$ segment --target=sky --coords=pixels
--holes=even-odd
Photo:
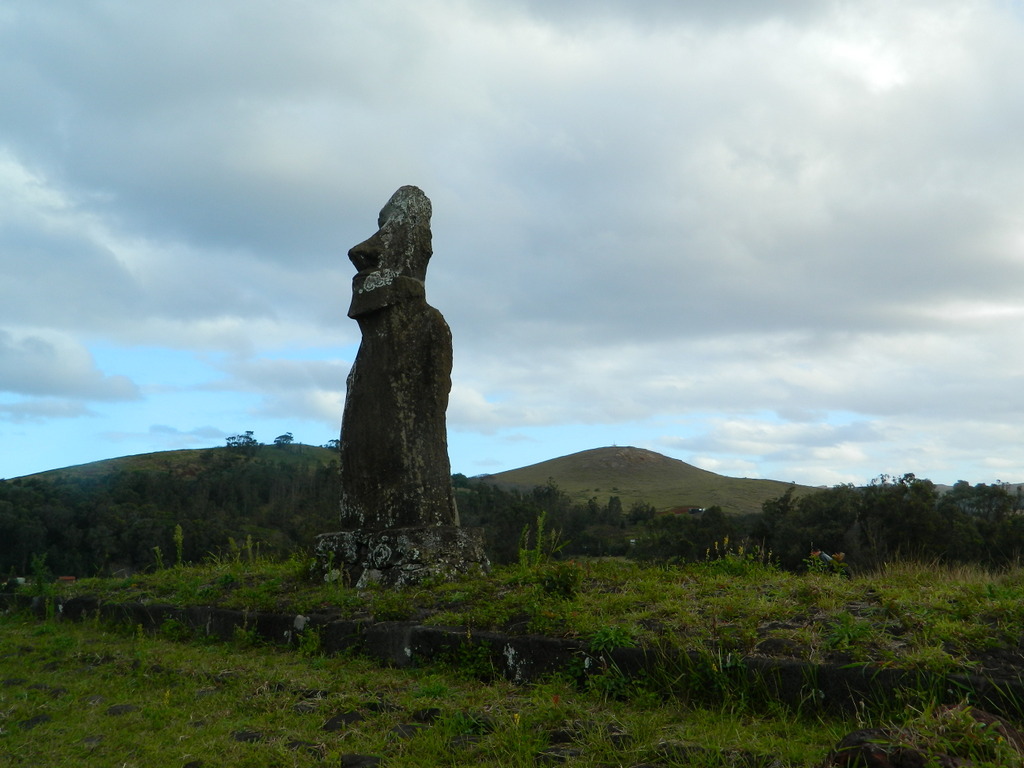
[[[1019,0],[645,0],[46,0],[0,0],[0,478],[161,449],[214,447],[249,429],[263,443],[289,432],[300,442],[320,445],[338,437],[347,374],[359,344],[358,325],[346,316],[354,270],[345,253],[376,230],[377,213],[398,186],[419,185],[433,201],[433,252],[426,295],[453,329],[455,363],[448,421],[451,470],[472,476],[515,468],[590,448],[632,444],[721,474],[828,486],[911,472],[939,483],[1024,482],[1024,3]]]

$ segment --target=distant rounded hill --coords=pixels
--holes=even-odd
[[[575,501],[584,501],[593,497],[604,503],[609,496],[618,496],[627,509],[634,501],[644,501],[663,511],[679,508],[705,508],[716,505],[731,513],[760,512],[763,501],[782,495],[792,483],[770,480],[725,477],[652,451],[629,446],[616,446],[587,450],[520,468],[477,478],[506,489],[527,490],[552,481]],[[811,492],[811,487],[796,486],[798,492]]]
[[[552,481],[574,501],[585,502],[592,497],[605,504],[609,496],[618,496],[626,509],[636,501],[648,502],[660,511],[718,506],[728,513],[760,512],[763,501],[782,495],[791,484],[781,481],[726,477],[652,451],[628,446],[591,449],[516,469],[475,478],[504,488],[527,491]],[[232,450],[220,448],[176,450],[122,457],[38,473],[23,479],[68,480],[105,477],[117,472],[166,472],[182,476],[195,475],[218,456],[228,457]],[[328,465],[337,458],[336,451],[314,446],[296,444],[287,446],[262,445],[254,450],[252,457],[279,464],[313,467]],[[796,485],[797,494],[809,493],[813,488]]]

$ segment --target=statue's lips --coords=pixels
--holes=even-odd
[[[370,271],[366,274],[358,273],[354,281],[354,289],[360,293],[373,291],[386,286],[390,286],[397,280],[401,279],[400,274],[394,270],[386,268],[382,269],[378,268]]]

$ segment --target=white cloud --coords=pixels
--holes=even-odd
[[[344,389],[350,363],[338,360],[259,358],[234,358],[219,364],[228,377],[206,387],[210,389],[232,392],[244,391],[259,394],[260,401],[253,411],[254,415],[281,420],[302,419],[321,423],[325,428],[337,430],[344,402]]]
[[[155,434],[163,434],[174,436],[186,435],[202,439],[216,439],[225,437],[224,433],[215,427],[209,426],[199,427],[187,430],[182,430],[173,426],[161,424],[150,425],[149,432]]]
[[[105,374],[97,369],[88,351],[73,340],[65,337],[34,335],[15,336],[0,329],[0,391],[22,395],[79,398],[83,400],[133,400],[139,397],[138,387],[125,376]]]
[[[35,398],[11,403],[0,403],[0,421],[6,421],[14,423],[35,422],[42,422],[54,419],[68,419],[86,416],[96,417],[96,414],[80,402],[51,398]]]
[[[132,442],[141,439],[148,439],[160,446],[151,450],[167,450],[186,447],[199,447],[223,441],[228,434],[217,427],[207,426],[186,429],[164,424],[152,424],[144,431],[137,432],[117,431],[110,431],[103,433],[103,439],[115,443]]]

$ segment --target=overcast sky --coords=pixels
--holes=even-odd
[[[375,231],[377,212],[399,185],[418,184],[434,202],[434,248],[426,294],[452,326],[455,356],[448,436],[453,471],[473,476],[612,444],[646,447],[721,474],[828,485],[912,472],[940,483],[1024,481],[1024,4],[1018,0],[735,0],[175,0],[0,0],[0,478],[150,450],[214,446],[247,429],[265,443],[286,432],[313,445],[338,437],[346,378],[360,335],[347,313],[353,269],[345,252]]]

